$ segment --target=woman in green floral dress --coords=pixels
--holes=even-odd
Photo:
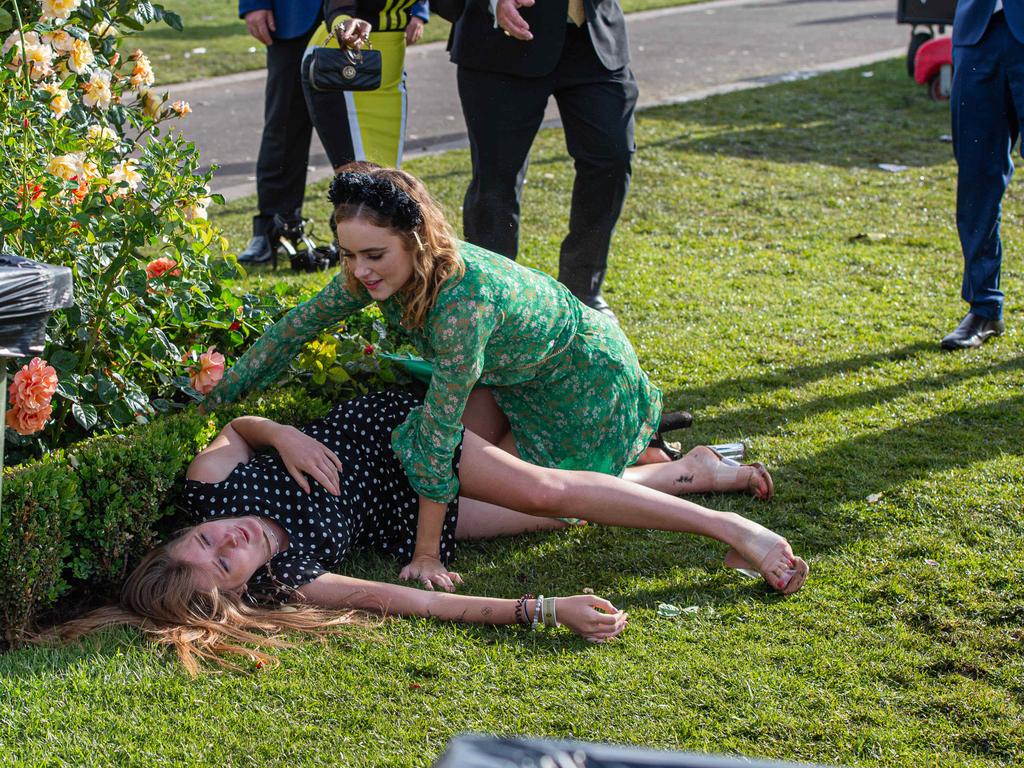
[[[404,328],[423,357],[433,362],[433,374],[425,400],[393,433],[392,444],[421,500],[416,555],[401,576],[451,586],[443,577],[438,548],[445,505],[459,494],[455,471],[464,415],[475,386],[488,389],[474,395],[466,423],[488,440],[536,465],[620,475],[645,452],[661,416],[661,394],[640,368],[634,349],[616,324],[580,303],[565,287],[550,276],[454,238],[442,212],[419,181],[405,172],[360,164],[359,171],[339,173],[329,191],[346,269],[317,295],[280,319],[236,364],[207,398],[207,408],[234,400],[250,389],[274,382],[309,339],[376,300],[388,323]],[[730,470],[738,486],[764,499],[771,495],[771,481],[761,464]],[[678,494],[667,467],[648,470],[639,482]]]

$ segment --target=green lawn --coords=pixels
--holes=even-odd
[[[179,14],[184,22],[184,32],[177,32],[163,24],[153,25],[133,39],[151,58],[159,85],[259,69],[265,66],[264,47],[248,34],[245,24],[238,16],[236,0],[163,0],[164,7]],[[689,4],[700,0],[622,0],[622,7],[628,12]],[[421,43],[447,40],[450,24],[435,14],[426,28]]]
[[[583,739],[862,766],[1010,766],[1024,763],[1024,525],[1024,435],[1021,185],[1012,186],[1005,217],[1007,334],[977,353],[942,354],[936,341],[959,320],[960,257],[953,222],[954,179],[945,107],[929,103],[898,61],[855,71],[641,113],[634,184],[616,239],[606,293],[668,405],[693,409],[697,424],[681,437],[688,443],[743,439],[774,472],[777,496],[768,506],[740,497],[708,496],[703,502],[748,514],[786,534],[812,565],[810,581],[798,596],[784,600],[718,566],[723,547],[680,535],[593,528],[462,547],[457,565],[472,593],[517,596],[526,590],[561,595],[589,587],[631,611],[631,627],[607,647],[592,647],[563,631],[541,634],[397,620],[280,654],[283,667],[247,676],[209,674],[193,683],[172,658],[147,650],[127,631],[64,650],[23,650],[0,658],[0,760],[28,765],[428,766],[452,735],[466,730]],[[537,144],[524,204],[523,263],[551,271],[565,225],[571,169],[559,132],[546,132]],[[468,153],[457,152],[409,163],[453,212],[467,181]],[[252,200],[235,202],[219,221],[243,239]],[[353,572],[392,579],[396,564],[366,557]],[[658,615],[660,602],[700,608],[673,619]],[[310,214],[325,216],[322,185],[310,191]],[[906,164],[904,172],[886,173],[878,163]]]

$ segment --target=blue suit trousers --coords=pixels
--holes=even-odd
[[[1014,37],[1002,14],[996,14],[979,40],[971,45],[958,45],[953,48],[954,69],[951,99],[952,133],[958,170],[956,220],[965,262],[961,295],[975,314],[990,319],[1002,319],[1003,294],[1000,288],[1002,253],[1000,226],[1002,200],[1013,173],[1012,150],[1019,137],[1024,106],[1024,45]]]

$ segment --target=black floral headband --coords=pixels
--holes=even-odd
[[[373,209],[390,220],[395,228],[401,231],[413,231],[423,222],[423,215],[419,205],[390,179],[359,172],[344,172],[336,175],[331,183],[328,195],[330,202],[336,206],[342,204],[361,204]]]

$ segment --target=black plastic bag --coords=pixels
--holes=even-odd
[[[0,253],[0,357],[24,357],[42,352],[45,344],[45,326],[51,311],[70,307],[73,303],[72,271],[66,267],[48,265],[7,253]]]
[[[710,755],[664,751],[570,741],[555,741],[521,738],[502,738],[478,735],[462,735],[452,740],[443,755],[434,764],[434,768],[786,768],[797,768],[797,764]]]

